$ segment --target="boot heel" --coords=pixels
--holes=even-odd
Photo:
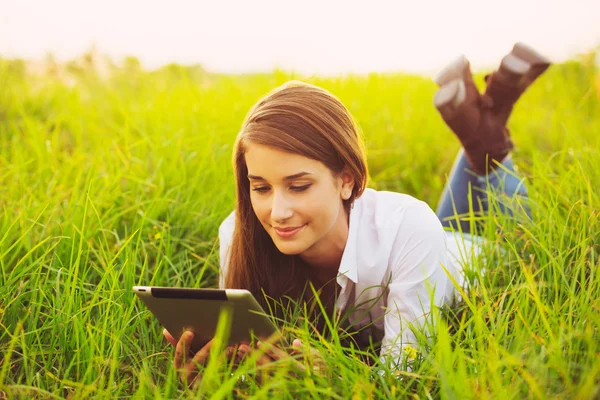
[[[434,81],[441,87],[456,79],[462,79],[470,75],[470,66],[469,62],[465,56],[463,54],[450,63],[435,76]]]
[[[503,116],[507,120],[513,106],[522,94],[550,65],[550,61],[530,47],[518,41],[513,47],[510,53],[503,58],[497,71],[487,76],[486,81],[487,87],[483,97],[485,103],[504,108],[501,112]]]
[[[522,77],[530,70],[531,64],[516,56],[511,53],[507,55],[502,59],[498,72],[499,78],[506,84],[513,86],[518,86],[520,82]]]

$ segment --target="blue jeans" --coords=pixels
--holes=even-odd
[[[527,191],[523,180],[516,174],[511,158],[507,159],[493,171],[486,176],[477,175],[471,171],[469,163],[462,148],[458,154],[443,192],[436,213],[444,227],[463,232],[477,234],[471,231],[477,228],[477,217],[488,214],[492,203],[498,206],[498,211],[504,214],[517,217],[524,213],[531,219],[531,213],[527,201]]]

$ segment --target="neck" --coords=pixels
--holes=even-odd
[[[336,223],[324,238],[301,254],[301,258],[311,267],[312,273],[315,278],[331,279],[336,278],[349,234],[349,218],[348,214],[342,206]]]

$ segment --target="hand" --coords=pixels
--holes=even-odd
[[[174,366],[179,373],[180,379],[184,384],[193,387],[199,384],[202,377],[198,374],[200,366],[204,366],[207,363],[213,341],[212,339],[207,343],[197,352],[190,358],[191,354],[191,344],[194,338],[194,333],[191,331],[185,331],[178,342],[165,328],[163,334],[167,340],[175,347]],[[234,346],[230,346],[225,349],[225,354],[228,360],[235,356]],[[239,357],[236,357],[236,362],[239,362]]]
[[[256,360],[257,365],[265,366],[277,361],[279,364],[286,363],[301,372],[306,372],[307,366],[314,372],[325,371],[325,363],[318,350],[309,348],[303,345],[299,339],[295,339],[292,343],[292,348],[287,351],[272,343],[261,341],[257,341],[257,348],[261,353]],[[245,346],[244,349],[247,357],[252,350],[249,346]],[[301,360],[306,362],[301,362]]]
[[[304,345],[299,339],[295,339],[289,352],[268,341],[257,341],[255,350],[247,343],[242,343],[237,346],[228,346],[224,352],[228,360],[232,360],[237,365],[257,350],[256,365],[266,367],[268,371],[270,365],[277,361],[277,365],[271,366],[275,368],[279,364],[288,363],[292,368],[302,372],[307,371],[306,364],[314,372],[321,372],[325,370],[325,363],[319,352],[315,349],[311,349]],[[180,379],[184,384],[195,387],[201,381],[201,377],[198,373],[199,367],[207,364],[213,339],[192,356],[190,352],[190,345],[194,337],[193,331],[185,331],[178,342],[166,329],[162,332],[167,341],[175,347],[174,367],[179,371]],[[299,358],[306,362],[299,362]]]

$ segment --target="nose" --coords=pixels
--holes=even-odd
[[[284,192],[280,191],[275,191],[272,198],[271,211],[271,217],[273,221],[279,222],[284,221],[290,218],[293,214],[293,210],[291,202]]]

